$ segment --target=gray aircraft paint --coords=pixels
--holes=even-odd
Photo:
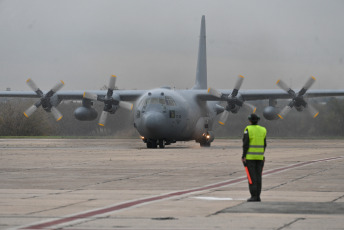
[[[139,98],[137,105],[134,110],[134,123],[136,128],[140,134],[147,139],[161,139],[175,141],[183,141],[194,140],[201,141],[205,134],[212,130],[213,122],[216,115],[215,108],[216,102],[200,101],[195,95],[193,90],[187,90],[177,91],[165,88],[161,88],[149,91]],[[151,99],[155,99],[156,101],[160,99],[164,100],[164,104],[152,104],[146,105],[144,102]],[[167,105],[165,100],[168,97],[173,98],[175,105]]]
[[[205,21],[205,17],[203,14],[201,21],[201,25],[199,43],[198,56],[196,74],[196,79],[194,87],[191,89],[207,89],[207,70],[206,41],[206,32]]]

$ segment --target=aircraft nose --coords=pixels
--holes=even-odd
[[[163,128],[164,122],[164,118],[163,114],[156,112],[150,112],[152,113],[147,113],[144,117],[144,124],[146,128],[149,132],[151,132],[155,133],[160,132],[165,129]]]

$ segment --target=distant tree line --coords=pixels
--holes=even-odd
[[[95,103],[94,108],[99,112],[97,120],[84,122],[76,120],[73,114],[74,110],[82,104],[79,102],[67,101],[61,103],[58,107],[59,111],[63,114],[63,119],[58,122],[55,121],[52,115],[39,108],[30,118],[26,118],[22,113],[36,101],[29,99],[15,99],[7,99],[0,101],[0,136],[102,136],[125,137],[138,137],[138,133],[133,126],[133,113],[125,110],[119,109],[115,115],[108,116],[108,120],[105,128],[101,127],[97,124],[101,112],[103,108],[101,103]],[[312,100],[314,107],[318,109],[320,113],[319,116],[313,119],[307,111],[297,112],[294,108],[285,119],[281,120],[268,121],[262,116],[263,109],[267,106],[267,102],[253,102],[257,107],[257,112],[261,117],[260,124],[267,128],[269,137],[275,137],[298,138],[303,137],[307,138],[318,137],[344,137],[344,98],[331,98],[327,100]],[[248,123],[247,118],[251,112],[243,108],[236,114],[230,114],[229,118],[224,127],[215,122],[213,129],[216,137],[236,137],[241,138],[244,129]],[[280,110],[288,102],[281,100],[278,105]]]

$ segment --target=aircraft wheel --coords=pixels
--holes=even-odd
[[[200,146],[203,147],[210,147],[211,145],[211,143],[209,142],[200,142]]]
[[[147,145],[146,143],[147,147],[148,148],[157,148],[157,141],[155,140],[150,140],[152,139],[148,140],[147,141]]]
[[[165,148],[165,141],[163,140],[159,140],[159,148]]]

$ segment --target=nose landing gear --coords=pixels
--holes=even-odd
[[[199,142],[201,147],[210,147],[211,145],[211,143],[214,139],[214,135],[212,131],[209,131],[205,133],[204,132],[201,139],[196,142]]]

